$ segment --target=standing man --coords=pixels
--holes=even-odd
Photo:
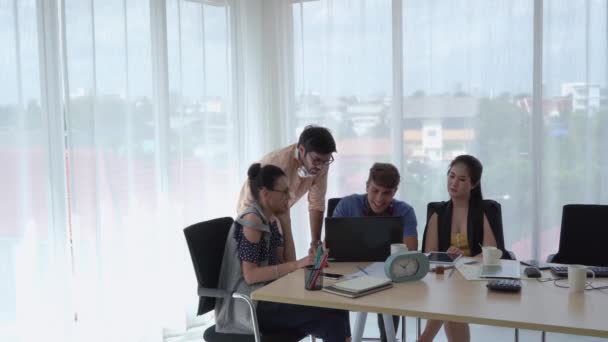
[[[281,168],[287,176],[289,184],[289,192],[284,195],[289,197],[290,209],[304,194],[308,193],[309,213],[309,218],[311,234],[311,240],[309,252],[320,243],[321,234],[325,205],[325,198],[329,165],[334,161],[333,154],[336,150],[336,145],[333,137],[327,128],[311,125],[305,127],[299,138],[297,144],[293,144],[265,155],[260,161],[262,165],[272,164]],[[253,199],[246,181],[241,190],[237,208],[238,213],[252,205]],[[291,232],[291,223],[289,211],[278,217],[284,238],[293,235],[286,232]],[[295,251],[295,248],[287,248],[289,244],[293,245],[293,239],[285,242],[285,250]],[[287,260],[295,260],[295,255],[289,255]]]
[[[411,252],[418,250],[417,222],[414,210],[410,205],[403,201],[397,200],[394,198],[396,194],[400,180],[400,176],[399,172],[395,166],[389,163],[374,163],[370,170],[366,186],[366,194],[355,194],[345,197],[338,202],[333,215],[335,217],[380,216],[397,216],[402,218],[403,226],[403,242]],[[381,341],[387,342],[382,315],[378,314],[378,323],[381,336]],[[393,321],[396,332],[399,321],[399,316],[393,316]]]

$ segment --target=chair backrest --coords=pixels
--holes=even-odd
[[[328,200],[327,209],[327,217],[333,217],[333,214],[337,205],[342,198],[331,198]]]
[[[440,206],[441,207],[444,203],[445,202],[443,202],[429,202],[427,205],[426,222],[423,234],[423,238],[422,243],[420,250],[423,252],[428,252],[424,250],[425,246],[426,236],[428,227],[428,223],[432,214],[436,212]]]
[[[568,204],[563,207],[559,249],[553,260],[554,263],[576,264],[580,264],[596,266],[608,266],[608,254],[604,251],[608,244],[608,205]]]
[[[227,236],[233,222],[233,218],[229,217],[223,217],[194,224],[184,229],[185,236],[191,257],[198,284],[201,287],[213,289],[217,287],[220,270]],[[199,301],[198,316],[214,309],[215,303],[215,298],[209,297],[200,297]]]

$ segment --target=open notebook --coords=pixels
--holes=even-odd
[[[348,297],[354,298],[386,289],[392,287],[392,284],[390,280],[386,278],[380,278],[368,276],[361,276],[361,277],[339,282],[323,288],[324,291]]]

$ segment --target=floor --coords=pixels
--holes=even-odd
[[[475,341],[510,342],[514,341],[514,329],[480,325],[471,325],[471,340]],[[213,317],[204,317],[197,322],[197,326],[190,329],[185,335],[166,338],[164,342],[183,342],[202,341],[203,332],[206,327],[213,323]],[[608,339],[564,334],[547,333],[546,338],[546,342],[608,342]],[[364,338],[371,338],[379,336],[376,317],[369,314],[364,333]],[[407,317],[406,320],[406,342],[414,342],[416,337],[416,319]],[[520,330],[519,337],[519,341],[524,342],[540,341],[541,335],[540,331]],[[437,342],[443,342],[447,341],[442,329],[434,340]],[[351,324],[355,323],[355,314],[351,312]],[[400,329],[397,336],[401,335]],[[421,326],[424,327],[424,320]],[[311,339],[306,339],[303,341],[308,341]]]

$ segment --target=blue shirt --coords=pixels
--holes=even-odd
[[[354,194],[341,199],[336,207],[332,216],[335,217],[346,217],[369,216],[371,212],[367,199],[367,194]],[[405,202],[399,200],[393,199],[390,207],[392,212],[392,216],[397,216],[402,217],[403,223],[403,237],[417,237],[417,221],[413,207]]]

